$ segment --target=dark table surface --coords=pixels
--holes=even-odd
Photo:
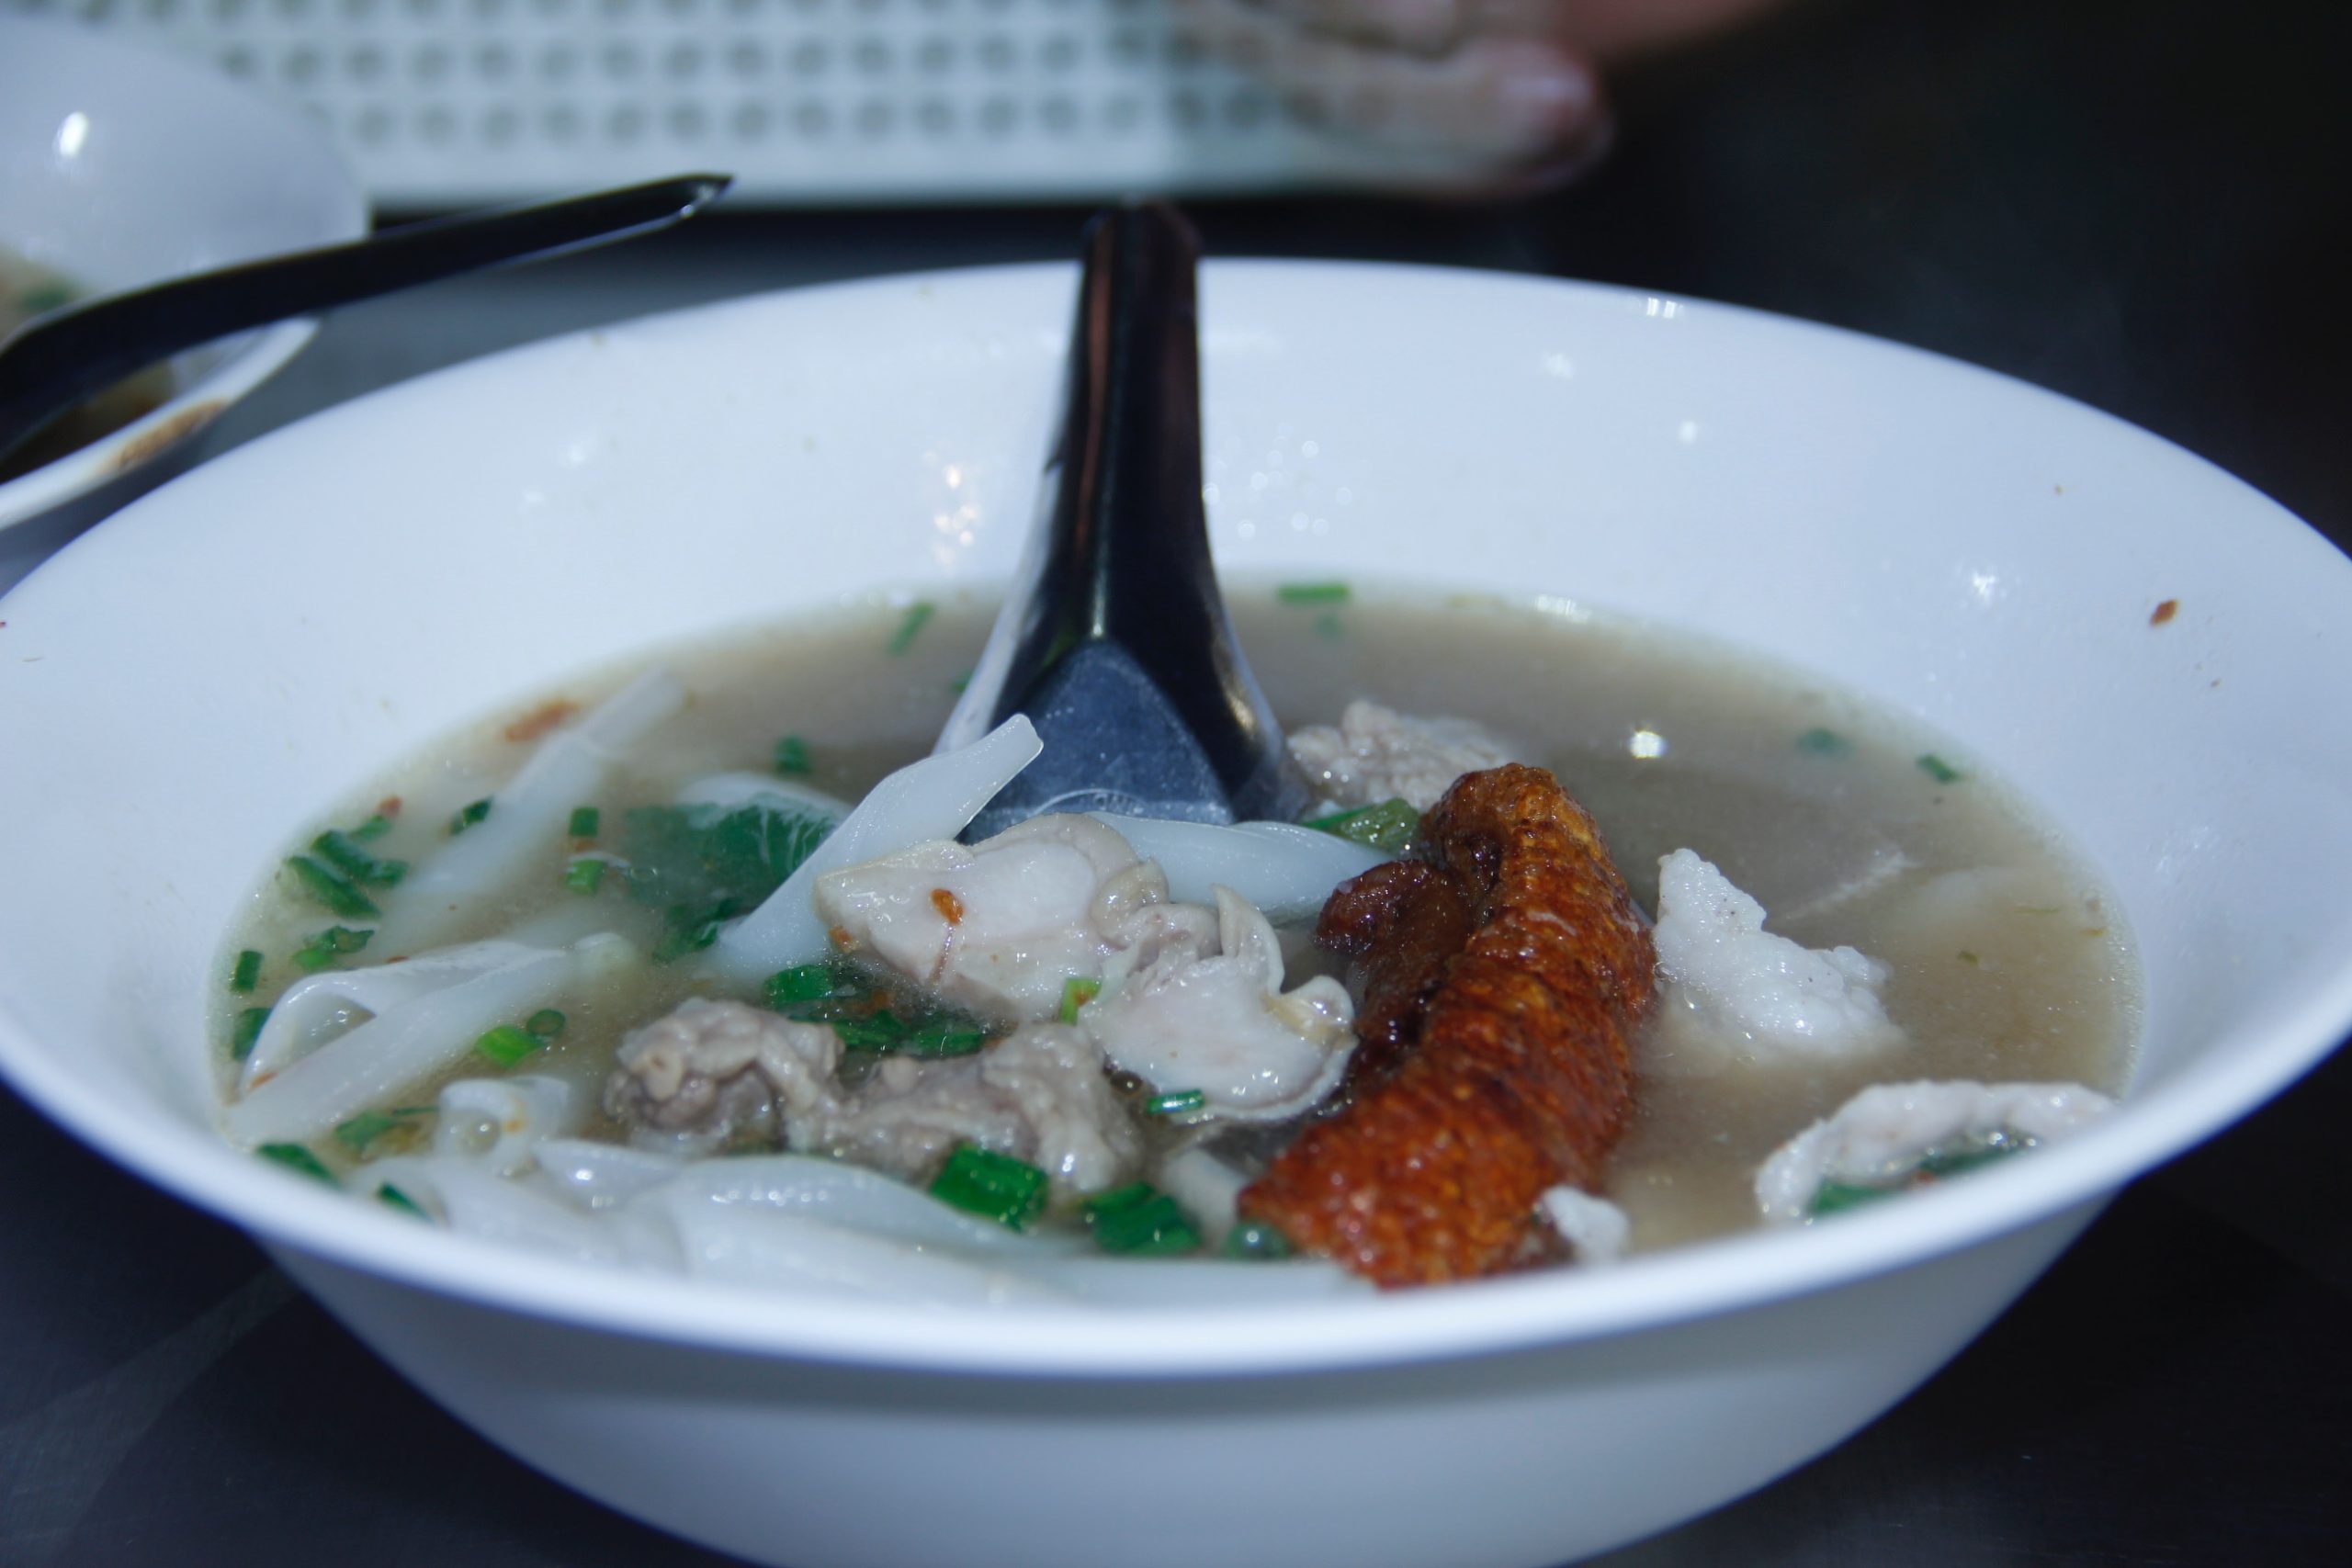
[[[2060,389],[2150,427],[2249,479],[2344,546],[2352,534],[2352,6],[2257,0],[2230,7],[2177,0],[1831,0],[1623,83],[1623,134],[1611,162],[1577,189],[1492,207],[1310,198],[1196,209],[1213,252],[1386,258],[1600,278],[1782,310],[1942,350]],[[2020,1304],[1927,1387],[1838,1450],[1717,1514],[1605,1560],[1624,1568],[1710,1564],[2352,1563],[2352,1185],[2340,1145],[2352,1100],[2348,1055],[2240,1127],[2131,1189]],[[0,1089],[0,1564],[126,1564],[716,1565],[720,1560],[613,1515],[509,1461],[403,1384],[292,1288],[242,1236],[114,1171]],[[220,433],[231,443],[407,375],[548,333],[766,288],[899,269],[1069,256],[1079,211],[1029,209],[718,216],[657,241],[349,310]]]

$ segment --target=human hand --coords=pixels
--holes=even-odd
[[[1619,62],[1726,28],[1780,0],[1171,0],[1177,10],[1226,57],[1284,94],[1312,99],[1326,124],[1378,153],[1384,173],[1398,184],[1475,192],[1505,192],[1559,184],[1581,173],[1605,152],[1612,130],[1602,72]]]

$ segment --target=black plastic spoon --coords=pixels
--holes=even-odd
[[[1163,203],[1110,209],[1089,223],[1061,426],[1047,460],[1042,507],[1015,589],[941,739],[942,748],[970,742],[1016,712],[1028,715],[1045,742],[1045,752],[979,815],[965,836],[975,840],[1043,811],[1098,811],[1213,822],[1295,818],[1306,803],[1305,785],[1286,760],[1282,733],[1232,634],[1212,566],[1203,498],[1195,273],[1199,243],[1184,219]]]
[[[38,318],[0,343],[0,457],[82,400],[173,354],[229,334],[489,266],[543,257],[666,228],[715,201],[731,181],[728,175],[697,174],[572,197],[411,223],[353,242],[260,259],[83,301]]]

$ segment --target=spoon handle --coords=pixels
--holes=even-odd
[[[729,175],[692,175],[579,197],[419,221],[347,243],[240,264],[93,299],[43,316],[0,343],[0,455],[78,400],[172,354],[232,333],[492,265],[553,254],[663,228],[698,211],[726,189]]]
[[[940,744],[962,744],[1017,712],[1028,715],[1046,744],[1045,753],[983,812],[967,836],[977,838],[1044,810],[1098,810],[1218,822],[1293,815],[1306,804],[1304,787],[1287,763],[1281,732],[1230,628],[1212,564],[1203,496],[1196,287],[1197,237],[1172,207],[1154,202],[1108,209],[1088,226],[1062,420],[1044,479],[1044,501],[1016,585]]]

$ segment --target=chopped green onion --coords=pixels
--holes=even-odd
[[[802,737],[787,733],[775,742],[773,759],[774,770],[780,774],[807,774],[813,771],[813,761],[807,742]]]
[[[1207,1102],[1204,1090],[1195,1089],[1159,1094],[1146,1100],[1143,1109],[1146,1113],[1158,1116],[1177,1116],[1202,1110]]]
[[[314,934],[292,955],[294,963],[306,972],[315,972],[331,964],[338,958],[360,952],[374,934],[371,929],[354,930],[337,924]]]
[[[389,1111],[368,1111],[335,1126],[333,1131],[334,1138],[357,1156],[365,1156],[371,1145],[388,1134],[411,1129],[418,1119],[433,1115],[435,1108],[429,1106],[395,1108]]]
[[[1295,1249],[1279,1229],[1262,1223],[1244,1221],[1237,1224],[1227,1233],[1221,1250],[1227,1257],[1248,1261],[1277,1261],[1291,1257]]]
[[[418,1204],[399,1189],[387,1183],[379,1185],[375,1197],[387,1206],[409,1214],[414,1218],[429,1220],[431,1216]]]
[[[1966,776],[1935,753],[1924,753],[1916,759],[1917,767],[1939,784],[1949,784],[1960,782]]]
[[[379,811],[349,833],[349,838],[361,841],[372,841],[389,832],[393,825],[390,817]]]
[[[1098,979],[1081,976],[1071,976],[1066,980],[1062,992],[1057,1015],[1058,1021],[1064,1024],[1075,1024],[1080,1010],[1100,994],[1102,983]]]
[[[821,999],[832,996],[837,983],[831,964],[820,963],[787,968],[770,976],[765,983],[765,993],[770,1006],[779,1010],[787,1003]]]
[[[986,1030],[952,1015],[908,1020],[884,1010],[864,1017],[853,1016],[829,1020],[845,1047],[854,1050],[896,1051],[926,1056],[944,1057],[971,1055],[982,1049],[989,1036]]]
[[[1302,825],[1393,854],[1404,852],[1419,829],[1420,815],[1407,800],[1394,798],[1378,804],[1308,820]]]
[[[74,294],[70,286],[61,282],[47,282],[34,284],[18,297],[19,311],[26,317],[37,316],[63,308],[74,301]]]
[[[935,604],[923,599],[910,605],[888,644],[888,652],[893,655],[902,655],[910,649],[926,624],[935,612]]]
[[[251,993],[256,987],[263,964],[264,955],[257,950],[247,949],[240,952],[234,964],[230,983],[231,990],[241,993]]]
[[[599,808],[592,806],[573,807],[569,819],[569,835],[575,839],[594,839],[600,831],[601,814]]]
[[[271,1012],[268,1007],[252,1007],[241,1010],[232,1026],[230,1050],[232,1060],[241,1062],[250,1055]]]
[[[1806,754],[1827,758],[1846,755],[1851,751],[1852,744],[1846,737],[1832,729],[1815,727],[1802,733],[1796,739],[1796,749]]]
[[[542,1042],[551,1042],[561,1034],[568,1021],[565,1014],[559,1010],[548,1008],[534,1012],[525,1022],[524,1029],[530,1035]]]
[[[933,1196],[954,1207],[989,1218],[1018,1232],[1043,1213],[1047,1193],[1047,1176],[1041,1168],[1020,1160],[965,1143],[956,1149],[928,1189]]]
[[[969,1055],[983,1048],[992,1034],[988,1023],[975,1016],[899,995],[849,960],[838,959],[780,970],[764,983],[765,999],[770,1007],[797,1021],[831,1025],[846,1049],[854,1053],[903,1053],[936,1057]]]
[[[521,1028],[510,1023],[496,1027],[479,1037],[475,1043],[475,1050],[497,1066],[510,1068],[544,1047],[545,1042]]]
[[[592,896],[598,892],[607,862],[592,856],[583,856],[569,861],[563,880],[566,889],[575,894]]]
[[[953,679],[949,683],[951,693],[959,696],[964,695],[976,671],[967,670]]]
[[[1098,1247],[1106,1252],[1130,1256],[1170,1256],[1196,1251],[1202,1244],[1199,1235],[1173,1200],[1145,1182],[1136,1182],[1099,1195],[1083,1205],[1083,1212]]]
[[[449,827],[450,835],[455,836],[485,819],[492,809],[492,797],[486,796],[467,804],[453,814]]]
[[[294,873],[303,890],[336,915],[354,918],[380,916],[380,908],[347,877],[320,862],[300,854],[287,858],[286,864]]]
[[[1349,583],[1340,581],[1287,582],[1277,587],[1276,596],[1279,603],[1294,605],[1327,605],[1346,603],[1351,597]]]
[[[307,1146],[294,1143],[268,1143],[258,1145],[255,1154],[332,1186],[341,1185],[327,1168]]]
[[[397,885],[409,868],[406,862],[379,859],[361,848],[356,840],[340,831],[331,829],[319,835],[311,843],[311,850],[355,882],[387,887]]]

